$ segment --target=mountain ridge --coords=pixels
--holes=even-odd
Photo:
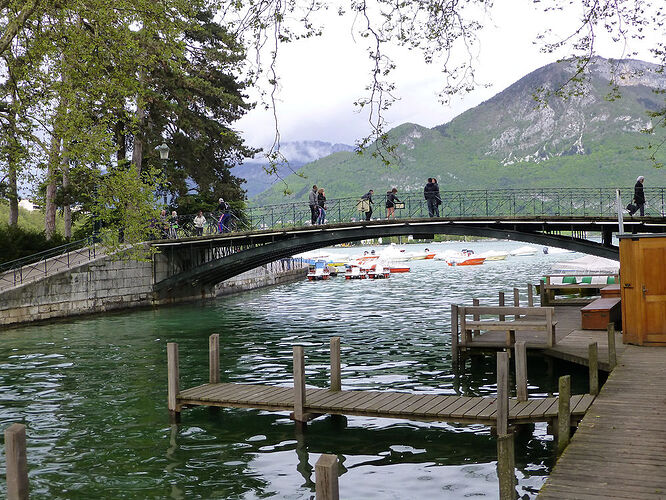
[[[395,166],[386,168],[379,159],[372,157],[372,145],[363,156],[344,152],[318,159],[301,167],[298,172],[306,177],[289,176],[284,180],[293,193],[286,197],[272,188],[258,195],[253,201],[259,204],[303,200],[307,194],[306,186],[314,184],[326,187],[328,197],[359,196],[372,187],[378,194],[396,186],[401,192],[421,189],[427,177],[436,177],[449,188],[456,189],[523,187],[561,187],[632,185],[637,175],[646,174],[648,185],[666,185],[666,172],[652,168],[647,152],[636,148],[647,147],[650,138],[640,131],[653,125],[645,112],[664,106],[654,89],[666,89],[666,77],[656,65],[631,59],[617,61],[595,58],[576,92],[566,99],[551,99],[539,105],[532,97],[538,88],[555,90],[570,78],[573,72],[573,63],[552,63],[530,73],[486,101],[443,124],[430,128],[411,123],[398,125],[388,133],[398,159]],[[609,86],[608,76],[617,75],[615,88]],[[621,98],[608,98],[613,91],[621,94]],[[664,161],[666,151],[659,151],[659,158]]]

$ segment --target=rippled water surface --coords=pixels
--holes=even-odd
[[[310,386],[325,387],[328,381],[328,343],[331,335],[342,336],[343,389],[380,389],[442,394],[487,395],[495,394],[495,359],[490,357],[469,361],[459,379],[453,376],[450,361],[450,304],[478,298],[484,303],[497,304],[497,292],[527,283],[550,271],[552,263],[578,255],[539,255],[518,257],[473,267],[447,267],[444,262],[419,261],[411,263],[412,272],[377,281],[346,281],[341,278],[312,283],[305,280],[197,304],[85,318],[0,332],[0,423],[3,429],[14,421],[26,423],[32,498],[314,498],[314,465],[321,453],[337,453],[342,464],[341,498],[497,498],[496,445],[488,427],[356,417],[342,418],[324,417],[311,422],[302,433],[285,414],[237,409],[213,411],[205,408],[184,410],[180,426],[169,425],[166,403],[166,342],[179,342],[182,388],[207,382],[208,335],[220,333],[222,382],[255,382],[289,385],[293,344],[306,345],[306,378]],[[520,493],[534,498],[554,462],[554,447],[544,423],[516,438],[516,458]],[[537,355],[528,357],[530,395],[545,395],[556,389],[556,376],[572,372],[575,392],[586,392],[586,373],[569,365],[549,364]],[[478,251],[517,248],[520,244],[504,242],[429,245],[436,250],[471,247]],[[337,252],[357,253],[358,249],[333,249]]]

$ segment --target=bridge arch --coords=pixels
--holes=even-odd
[[[277,231],[257,231],[244,234],[223,235],[202,240],[196,239],[156,242],[157,247],[171,247],[171,253],[190,252],[209,247],[245,247],[221,257],[196,262],[192,265],[179,268],[177,272],[156,283],[154,287],[156,292],[168,294],[172,290],[190,285],[199,286],[210,286],[265,264],[300,253],[351,241],[412,235],[420,239],[430,238],[437,234],[468,236],[479,236],[530,243],[541,246],[553,246],[607,258],[618,259],[619,255],[618,247],[612,245],[612,232],[617,231],[617,223],[612,220],[537,220],[521,218],[512,220],[492,221],[449,219],[432,219],[358,222],[309,227],[294,228]],[[585,231],[601,232],[602,243],[569,235],[569,233],[583,235]],[[666,229],[665,225],[659,227],[661,233]]]

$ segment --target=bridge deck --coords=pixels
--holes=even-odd
[[[436,421],[451,421],[465,423],[479,423],[491,425],[495,422],[497,402],[495,397],[471,397],[377,391],[333,391],[326,389],[307,389],[305,411],[314,414],[335,414]],[[181,391],[177,397],[180,405],[236,407],[262,409],[276,411],[291,411],[294,406],[293,388],[276,386],[224,383],[203,385]],[[510,401],[509,421],[513,423],[526,423],[553,420],[557,415],[558,397],[549,397],[520,402],[513,397]],[[572,415],[577,418],[583,417],[594,398],[590,395],[574,395],[571,400]]]
[[[610,375],[597,398],[590,408],[539,494],[540,499],[602,499],[612,498],[635,499],[666,499],[666,476],[663,471],[666,452],[666,348],[626,346],[619,364]]]

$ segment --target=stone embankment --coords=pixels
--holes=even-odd
[[[99,258],[44,277],[40,279],[0,291],[0,326],[13,325],[108,311],[141,307],[157,306],[162,304],[200,300],[280,283],[304,277],[308,266],[299,259],[283,259],[252,270],[205,290],[194,287],[190,291],[180,290],[176,298],[160,299],[153,292],[153,284],[162,278],[154,275],[160,267],[149,261],[143,262],[124,260],[113,260],[105,255]]]

